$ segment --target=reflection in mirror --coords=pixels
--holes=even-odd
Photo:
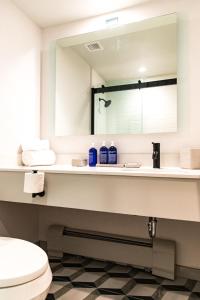
[[[56,136],[98,134],[134,134],[160,132],[175,132],[177,128],[177,90],[176,79],[177,75],[176,68],[176,15],[172,14],[114,28],[73,37],[64,38],[56,41],[55,50],[55,77],[55,81],[52,83],[55,87],[54,112],[54,132]]]
[[[92,120],[91,129],[92,134],[123,134],[165,132],[165,131],[174,132],[177,127],[177,120],[176,116],[177,106],[176,78],[160,80],[141,83],[140,79],[137,84],[118,85],[106,88],[105,87],[93,89],[93,94],[94,96],[92,100],[95,105],[92,105],[94,117]],[[103,92],[103,98],[98,97]],[[112,92],[106,92],[106,90],[112,90]]]

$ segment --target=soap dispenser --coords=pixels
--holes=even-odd
[[[108,147],[107,149],[106,144],[104,140],[100,149],[99,158],[100,165],[101,164],[108,164]]]
[[[91,148],[89,150],[89,166],[91,167],[95,167],[97,163],[97,149],[95,147],[94,143],[92,143]]]
[[[112,140],[111,145],[108,150],[108,164],[117,164],[117,148],[115,146],[113,141]]]

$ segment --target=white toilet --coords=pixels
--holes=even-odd
[[[52,275],[48,261],[48,258],[46,254],[42,249],[35,245],[29,242],[23,240],[17,239],[0,237],[0,299],[5,300],[45,300],[52,280]]]

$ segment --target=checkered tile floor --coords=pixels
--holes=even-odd
[[[166,280],[134,268],[120,265],[109,262],[96,260],[77,256],[68,255],[66,254],[62,260],[50,259],[50,263],[53,274],[53,281],[50,288],[47,300],[99,300],[125,300],[134,299],[157,300],[191,300],[200,299],[200,282],[188,279],[178,278],[174,281]]]

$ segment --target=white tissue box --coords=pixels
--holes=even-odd
[[[181,168],[194,169],[200,169],[200,146],[199,148],[195,148],[189,147],[190,148],[185,148],[181,150],[180,155],[180,164]]]

